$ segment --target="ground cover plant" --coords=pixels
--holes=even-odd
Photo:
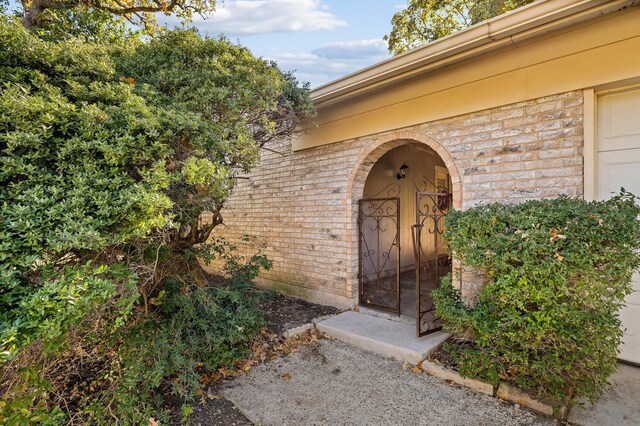
[[[623,333],[618,313],[631,289],[632,274],[640,264],[640,210],[635,197],[624,191],[608,200],[591,202],[565,197],[549,200],[529,201],[518,205],[490,204],[448,213],[446,237],[450,248],[463,263],[487,272],[488,281],[480,291],[479,300],[473,307],[465,305],[449,277],[434,294],[438,315],[444,319],[445,327],[469,344],[449,346],[450,354],[463,375],[485,378],[496,384],[503,379],[562,403],[568,395],[576,394],[595,400],[607,386],[607,378],[616,370],[616,358]]]
[[[163,31],[152,37],[139,37],[99,10],[53,9],[40,24],[26,29],[21,19],[3,14],[0,20],[0,250],[0,417],[7,424],[46,423],[139,424],[166,417],[166,404],[184,404],[185,420],[202,371],[228,365],[248,350],[248,341],[263,323],[252,282],[259,269],[271,265],[260,253],[240,257],[228,243],[209,240],[212,229],[222,221],[220,210],[239,172],[247,171],[257,161],[261,147],[272,139],[292,135],[299,121],[313,115],[307,92],[290,75],[223,38],[204,38],[192,30]],[[215,279],[203,272],[198,259],[222,258],[227,268]]]

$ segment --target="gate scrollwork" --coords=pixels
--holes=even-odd
[[[444,222],[446,214],[451,203],[451,195],[447,190],[440,192],[427,192],[417,191],[416,196],[416,223],[413,228],[414,253],[416,265],[416,335],[421,336],[440,330],[443,322],[435,315],[435,306],[431,292],[439,287],[440,279],[451,270],[451,263],[443,236],[445,227]]]
[[[400,314],[400,248],[399,244],[400,224],[400,199],[396,197],[372,198],[359,200],[358,226],[359,244],[359,266],[358,270],[359,290],[359,301],[362,305]],[[387,186],[387,191],[392,189]]]

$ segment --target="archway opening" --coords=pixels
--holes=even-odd
[[[451,271],[451,263],[443,236],[444,228],[444,217],[452,202],[452,186],[451,177],[444,160],[428,145],[412,142],[408,142],[387,151],[371,167],[364,184],[363,196],[358,203],[359,267],[358,273],[359,303],[363,306],[394,313],[415,321],[418,336],[440,329],[441,324],[435,316],[431,291],[439,286],[440,278]]]

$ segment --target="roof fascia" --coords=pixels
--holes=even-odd
[[[548,0],[534,3],[491,19],[371,66],[319,87],[311,91],[311,97],[317,107],[338,101],[346,97],[374,90],[382,84],[388,84],[417,76],[498,49],[504,45],[513,44],[572,25],[640,3],[640,0],[616,0],[612,1],[600,0]]]

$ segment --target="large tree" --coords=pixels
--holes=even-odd
[[[408,6],[393,16],[391,33],[383,38],[388,42],[390,52],[398,54],[432,41],[532,2],[535,0],[487,0],[478,2],[466,0],[409,0]]]
[[[13,309],[42,285],[44,272],[70,265],[113,263],[115,258],[127,262],[141,278],[139,288],[144,296],[171,273],[187,278],[197,265],[190,250],[196,245],[206,242],[213,227],[221,222],[220,209],[238,171],[246,171],[258,160],[260,148],[272,139],[291,136],[300,120],[312,114],[311,100],[291,75],[282,73],[276,65],[253,56],[248,50],[223,39],[202,38],[193,30],[174,30],[146,42],[136,39],[114,45],[73,39],[60,42],[44,41],[5,17],[0,24],[0,82],[0,214],[1,258],[0,273],[0,332],[18,317]],[[159,268],[157,258],[145,266],[149,251],[156,251],[161,247],[172,251],[167,261],[181,262],[181,270]],[[214,222],[202,222],[201,216],[204,211],[213,213]]]
[[[70,10],[83,11],[103,11],[126,19],[132,23],[144,26],[149,30],[156,26],[155,16],[158,12],[168,15],[175,15],[187,21],[195,14],[205,15],[214,11],[216,0],[20,0],[23,9],[22,22],[26,28],[41,26],[52,18],[46,12],[66,11]]]
[[[260,266],[269,265],[262,257],[252,258],[247,268],[216,245],[217,254],[230,259],[227,280],[215,286],[199,268],[198,255],[206,255],[202,246],[221,219],[220,210],[239,172],[247,171],[259,158],[260,149],[273,139],[293,136],[300,121],[314,114],[308,92],[290,74],[224,38],[203,38],[194,30],[163,31],[144,39],[123,28],[112,15],[121,11],[71,3],[68,9],[47,9],[47,18],[29,26],[23,19],[0,15],[0,258],[0,417],[9,415],[18,424],[28,420],[32,409],[56,410],[43,388],[30,384],[23,388],[4,387],[2,382],[16,384],[22,354],[41,343],[50,352],[81,326],[101,335],[92,344],[107,345],[121,335],[103,336],[126,324],[129,335],[101,352],[112,363],[100,361],[107,394],[82,402],[129,406],[128,422],[139,423],[152,409],[140,411],[141,397],[155,392],[162,384],[186,395],[187,384],[175,378],[191,374],[185,381],[193,386],[196,361],[210,368],[233,361],[242,344],[260,324],[248,308],[256,309],[237,287],[247,286]],[[202,221],[204,212],[212,213],[213,221]],[[79,339],[74,344],[85,345],[88,339]],[[146,350],[147,357],[134,356]]]

